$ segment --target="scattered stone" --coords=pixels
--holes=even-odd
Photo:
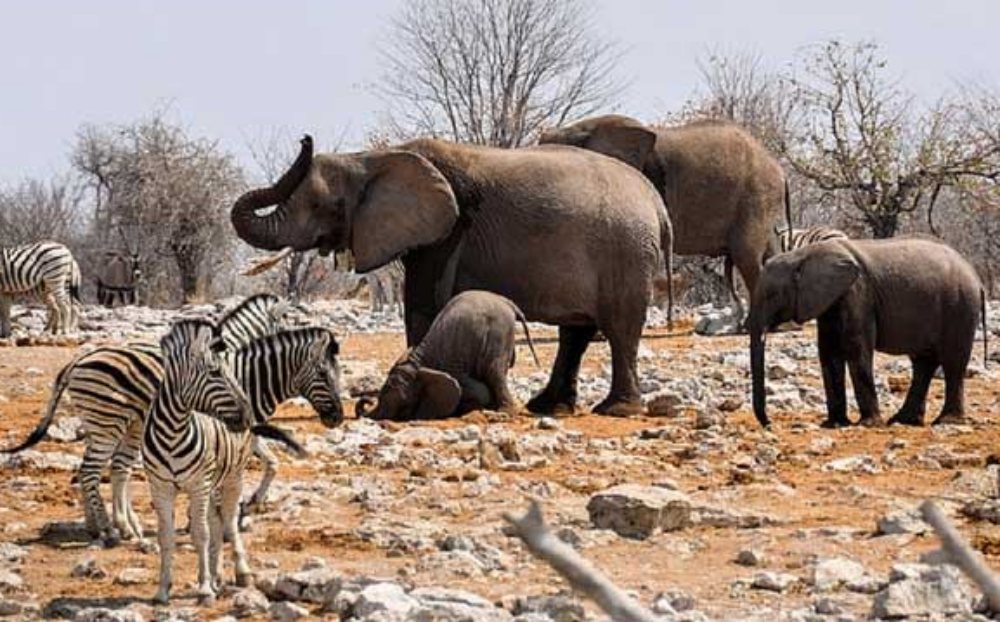
[[[286,574],[276,575],[272,574],[263,576],[257,581],[257,588],[270,599],[308,602],[326,605],[332,602],[341,588],[342,578],[337,572],[324,566]]]
[[[107,570],[100,566],[96,558],[88,556],[77,562],[71,572],[71,576],[75,578],[103,579],[108,576]]]
[[[377,583],[364,587],[359,593],[353,609],[355,617],[364,618],[377,612],[384,612],[391,614],[405,615],[418,606],[418,601],[407,594],[400,585],[393,583]]]
[[[860,473],[873,474],[878,472],[879,468],[875,460],[871,456],[865,455],[857,455],[834,460],[824,465],[823,470],[828,471],[851,473]]]
[[[138,612],[128,609],[114,609],[98,607],[92,607],[79,610],[73,617],[74,622],[144,622],[143,616]]]
[[[764,565],[765,559],[763,555],[760,551],[753,549],[742,549],[737,555],[735,561],[739,565],[751,567],[756,567]]]
[[[33,601],[20,598],[10,598],[0,597],[0,617],[15,616],[19,615],[26,619],[34,619],[39,610],[39,605]]]
[[[466,621],[487,622],[505,622],[512,619],[510,613],[495,606],[489,601],[475,594],[461,590],[435,587],[416,588],[408,594],[419,601],[418,608],[408,616],[414,620],[440,622],[462,622]]]
[[[591,522],[599,529],[611,529],[623,537],[643,539],[661,531],[672,531],[685,528],[691,524],[691,505],[686,495],[680,492],[657,487],[626,484],[608,489],[592,496],[587,504],[587,508]]]
[[[844,558],[829,558],[819,560],[814,567],[811,579],[815,589],[819,591],[828,591],[836,589],[841,586],[859,581],[866,575],[866,569],[862,565],[852,560]]]
[[[556,622],[575,622],[587,619],[585,610],[582,604],[570,595],[562,594],[554,595],[540,595],[516,598],[511,608],[511,613],[517,616],[516,620],[522,620],[526,614],[541,614],[547,616],[549,620]]]
[[[7,592],[19,590],[24,586],[24,580],[20,575],[10,570],[0,568],[0,592]]]
[[[916,510],[904,510],[891,513],[879,519],[877,523],[876,535],[915,534],[917,535],[926,533],[930,528],[920,517]]]
[[[888,587],[876,594],[871,614],[875,618],[903,618],[911,616],[934,616],[967,614],[971,612],[975,595],[965,582],[958,568],[950,565],[941,565],[931,566],[919,564],[894,565]]]
[[[680,396],[671,391],[665,391],[654,395],[648,400],[646,405],[648,417],[664,417],[671,418],[679,416],[681,412],[680,407],[683,400]]]
[[[29,549],[23,546],[18,545],[12,542],[0,542],[0,561],[10,563],[17,563],[22,561],[29,554]]]
[[[781,380],[789,377],[795,374],[797,366],[789,361],[778,361],[768,365],[767,376],[769,380]]]
[[[262,592],[257,589],[251,588],[245,588],[236,592],[233,597],[233,614],[238,618],[257,616],[268,612],[270,604],[266,596]]]
[[[303,607],[287,601],[279,601],[270,604],[269,611],[271,619],[281,622],[290,622],[310,615],[309,610]]]
[[[115,578],[114,582],[119,585],[129,586],[137,585],[149,582],[150,578],[150,572],[143,568],[132,567],[123,569]]]
[[[798,582],[798,578],[794,575],[769,571],[763,571],[757,573],[753,578],[751,584],[753,588],[770,591],[779,592],[783,592]]]

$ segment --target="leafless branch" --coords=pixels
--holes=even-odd
[[[996,612],[1000,611],[1000,582],[976,553],[966,542],[937,506],[931,500],[926,500],[920,507],[921,512],[924,520],[933,527],[950,559],[977,585],[986,597],[990,610]]]
[[[571,547],[564,543],[552,534],[545,525],[541,510],[538,504],[533,500],[527,514],[519,518],[505,513],[504,518],[513,526],[515,533],[525,544],[532,553],[550,565],[576,589],[595,601],[603,610],[615,620],[626,622],[654,622],[656,617],[624,593]]]

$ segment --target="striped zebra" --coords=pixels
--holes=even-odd
[[[237,349],[257,338],[272,334],[283,328],[285,316],[290,308],[288,303],[274,295],[263,293],[248,297],[221,317],[217,322],[223,340],[229,349]]]
[[[56,242],[46,241],[32,244],[0,249],[0,337],[9,337],[11,333],[10,311],[14,295],[27,295],[39,298],[47,305],[49,315],[46,328],[55,334],[64,333],[71,328],[73,320],[73,306],[70,290],[72,279],[74,259],[68,248]]]
[[[777,232],[779,241],[780,249],[782,253],[792,251],[813,244],[824,241],[836,239],[848,239],[848,236],[841,230],[829,227],[821,226],[816,226],[805,229],[787,229]]]
[[[141,445],[142,422],[163,376],[162,361],[158,346],[148,343],[133,343],[120,346],[103,346],[79,356],[59,373],[45,416],[26,441],[8,452],[22,451],[43,439],[55,416],[61,396],[68,391],[75,413],[82,418],[87,447],[80,470],[80,481],[88,530],[111,547],[121,538],[142,537],[142,525],[131,505],[128,493],[128,482]],[[226,350],[223,356],[249,397],[256,422],[261,423],[272,415],[277,405],[294,396],[304,396],[319,414],[321,421],[329,427],[337,426],[343,417],[339,388],[338,345],[331,332],[322,328],[304,328],[279,333],[258,339],[235,351]],[[252,449],[265,464],[265,474],[249,505],[255,507],[261,505],[276,471],[277,460],[255,436]],[[99,489],[101,473],[110,460],[111,468],[113,522],[109,521]],[[219,411],[211,402],[199,405],[203,410]]]
[[[250,406],[238,384],[213,350],[216,339],[216,326],[202,320],[183,320],[176,323],[160,342],[164,373],[145,421],[142,439],[142,455],[158,524],[157,533],[160,552],[159,586],[153,601],[164,605],[169,602],[172,583],[172,566],[175,543],[174,511],[177,495],[182,492],[189,496],[189,515],[192,521],[192,540],[198,556],[198,585],[196,593],[201,602],[212,601],[220,585],[219,560],[225,531],[232,539],[237,585],[247,586],[251,574],[242,538],[235,526],[244,468],[251,455],[253,419]],[[215,418],[196,411],[209,385],[219,387],[229,399],[222,401],[236,416]]]
[[[395,260],[377,269],[366,273],[362,276],[370,292],[371,309],[376,312],[382,312],[387,306],[390,312],[400,313],[402,309],[403,297],[403,288],[405,272],[404,266],[400,260]]]
[[[67,283],[67,290],[70,298],[71,308],[70,318],[66,327],[65,332],[73,333],[77,331],[79,327],[79,320],[82,314],[82,301],[80,293],[81,289],[82,281],[81,271],[78,263],[74,257],[71,262],[71,268],[70,277]],[[30,295],[37,298],[42,298],[44,295],[44,284],[40,283],[36,288],[26,295]],[[54,319],[50,314],[45,327],[44,331],[55,332],[57,329],[54,324]]]

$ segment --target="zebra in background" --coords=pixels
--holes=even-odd
[[[55,242],[45,241],[32,244],[0,249],[0,337],[9,337],[11,333],[11,306],[15,295],[26,295],[40,298],[45,304],[49,313],[46,329],[55,334],[66,333],[72,326],[74,314],[71,296],[71,291],[74,259],[68,247]]]
[[[151,343],[132,343],[118,346],[104,346],[80,355],[62,370],[57,377],[46,414],[27,440],[6,452],[17,452],[32,446],[42,440],[55,417],[61,396],[68,392],[74,412],[82,419],[87,446],[79,474],[88,531],[109,546],[115,546],[121,538],[142,538],[142,525],[132,507],[128,492],[128,480],[140,454],[143,416],[149,409],[164,372],[159,346]],[[306,328],[279,333],[258,339],[235,351],[226,350],[223,355],[250,399],[255,419],[259,423],[270,417],[278,404],[296,396],[304,396],[318,413],[323,423],[329,427],[337,426],[343,418],[339,387],[338,344],[330,331],[322,328]],[[265,475],[250,500],[250,506],[262,504],[276,471],[277,461],[258,438],[254,436],[253,451],[265,463]],[[102,470],[111,461],[111,476],[113,521],[109,521],[99,487]],[[226,325],[240,317],[240,310],[260,311],[259,300],[247,300],[224,317],[218,329],[220,334],[226,334]],[[205,403],[196,405],[201,410],[221,410],[216,404]]]
[[[823,226],[815,226],[805,229],[787,229],[780,231],[775,230],[779,240],[780,252],[784,253],[798,249],[816,243],[836,239],[848,239],[848,236],[842,231],[835,228]]]
[[[403,288],[405,272],[404,266],[400,260],[395,260],[377,269],[366,273],[362,275],[363,279],[369,290],[371,305],[371,309],[376,312],[382,312],[387,306],[391,312],[400,313],[402,309],[403,297]]]
[[[248,343],[254,339],[272,334],[283,328],[285,317],[290,308],[289,303],[274,295],[263,293],[248,297],[221,317],[217,323],[222,338],[228,348],[234,350]]]
[[[82,314],[83,308],[81,294],[82,278],[79,264],[74,257],[71,261],[71,268],[70,277],[67,283],[67,290],[70,300],[71,310],[69,319],[65,328],[65,332],[73,333],[77,331],[79,327],[79,320]],[[44,295],[44,283],[41,283],[29,294],[37,298],[42,298]],[[57,329],[54,324],[54,318],[50,315],[48,319],[44,330],[54,333]]]
[[[135,305],[137,301],[136,292],[136,286],[142,275],[139,263],[138,253],[126,253],[119,251],[107,251],[104,255],[103,263],[99,270],[96,280],[97,286],[97,298],[99,303],[109,308],[114,306],[116,300],[123,305]]]

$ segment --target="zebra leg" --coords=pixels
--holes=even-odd
[[[124,438],[113,455],[111,475],[113,519],[114,524],[125,539],[141,539],[143,535],[142,523],[133,509],[128,488],[132,470],[138,459],[141,448],[143,421],[137,418],[129,427]]]
[[[232,544],[236,584],[240,587],[251,586],[253,577],[248,561],[245,546],[238,528],[239,508],[239,503],[242,491],[242,474],[235,477],[221,487],[220,510],[225,532],[229,534]]]
[[[152,500],[157,516],[157,532],[160,555],[159,589],[153,599],[154,603],[161,604],[167,604],[170,599],[170,592],[172,585],[172,561],[175,545],[174,520],[174,508],[176,500],[176,490],[171,483],[150,480],[150,491]]]
[[[212,501],[209,508],[209,567],[210,579],[216,592],[221,592],[224,585],[219,570],[224,538],[224,527],[222,519],[220,495],[217,493],[212,495]]]
[[[91,535],[101,539],[106,547],[113,547],[120,543],[120,534],[111,524],[100,491],[101,472],[112,456],[114,449],[114,445],[104,444],[88,439],[88,445],[83,457],[79,473],[81,492],[86,509],[85,514],[93,519]]]
[[[61,321],[61,315],[60,306],[57,300],[56,293],[49,291],[44,294],[43,299],[48,311],[48,319],[44,331],[56,334]]]
[[[193,545],[197,554],[198,566],[198,574],[196,594],[199,604],[211,604],[215,598],[215,591],[212,582],[210,562],[208,513],[211,505],[211,487],[209,481],[203,481],[189,492],[190,506],[189,510],[191,535]]]
[[[276,475],[278,463],[276,456],[267,446],[263,440],[255,436],[253,440],[253,454],[264,463],[264,473],[257,488],[240,512],[241,516],[246,514],[263,512],[265,502],[269,487]]]

